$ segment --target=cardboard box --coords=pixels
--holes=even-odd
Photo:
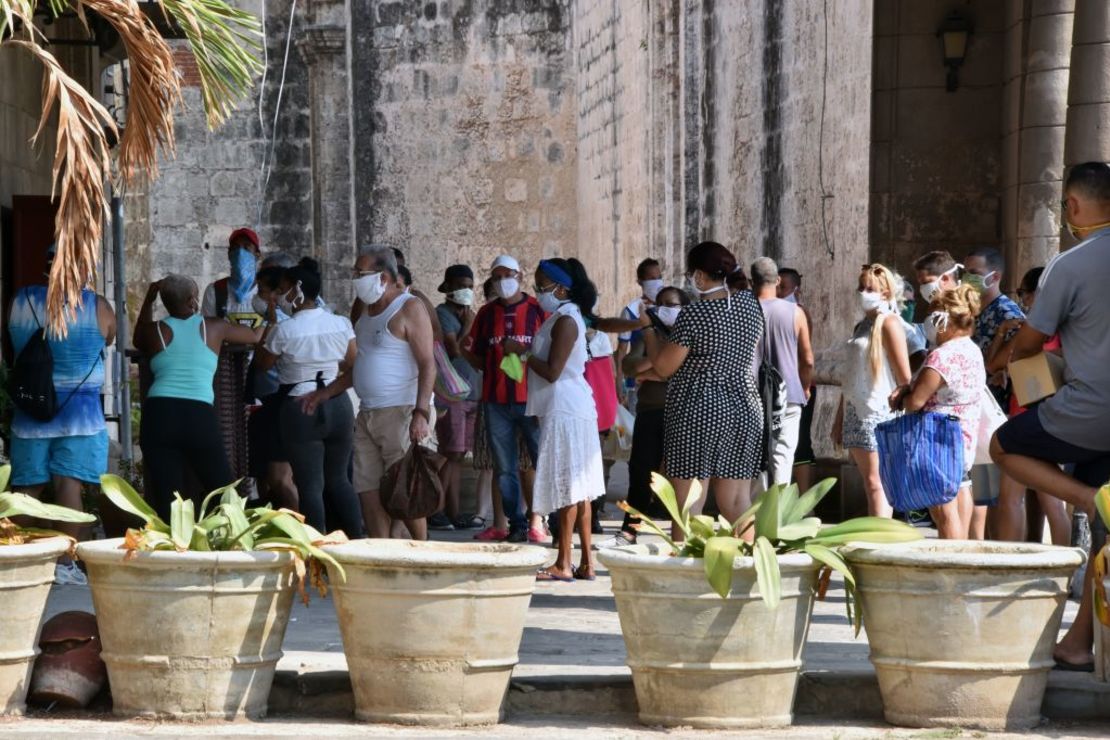
[[[1014,394],[1020,406],[1027,406],[1055,394],[1064,384],[1064,360],[1056,354],[1042,352],[1037,355],[1010,363],[1008,369]]]

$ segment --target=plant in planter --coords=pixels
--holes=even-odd
[[[192,501],[177,498],[171,506],[170,522],[164,522],[126,481],[112,474],[101,478],[103,492],[115,505],[147,522],[141,529],[129,529],[124,538],[78,545],[78,556],[86,561],[113,698],[113,713],[126,716],[157,716],[183,719],[263,717],[296,586],[307,604],[304,582],[309,578],[324,593],[322,560],[330,565],[341,579],[344,571],[319,545],[347,540],[340,531],[323,537],[292,511],[248,507],[233,484],[209,493],[197,512]]]
[[[55,561],[61,555],[72,549],[75,540],[58,532],[19,525],[11,519],[20,516],[71,523],[92,523],[96,517],[64,507],[46,504],[26,495],[7,491],[11,466],[5,465],[0,468],[0,521],[0,602],[18,607],[5,609],[4,627],[0,632],[0,654],[6,657],[0,664],[0,714],[21,713],[24,708],[34,660],[38,653],[38,638],[46,602],[53,581]]]
[[[631,546],[601,551],[598,558],[609,568],[643,724],[708,728],[764,727],[789,724],[814,595],[833,569],[844,575],[849,616],[859,629],[861,614],[852,608],[855,584],[853,571],[837,552],[839,546],[852,541],[901,542],[922,537],[910,526],[884,518],[865,517],[826,527],[817,518],[806,516],[836,483],[830,478],[801,495],[796,486],[774,486],[735,522],[691,513],[702,490],[695,484],[681,509],[669,481],[655,474],[652,488],[685,538],[678,543],[658,524],[626,505],[622,507],[641,518],[643,528],[663,537],[665,547]]]

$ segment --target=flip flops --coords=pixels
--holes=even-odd
[[[1057,670],[1071,672],[1090,673],[1094,672],[1094,666],[1093,662],[1087,663],[1074,663],[1058,658],[1054,658],[1055,664],[1054,669]]]
[[[537,571],[536,578],[537,582],[560,582],[573,583],[576,577],[564,577],[556,574],[547,569]]]
[[[578,567],[574,567],[572,570],[573,575],[573,579],[577,580],[596,581],[596,574],[583,575],[582,570]]]

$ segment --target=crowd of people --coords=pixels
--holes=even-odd
[[[438,306],[416,288],[399,249],[373,245],[358,252],[351,278],[356,299],[349,316],[332,312],[316,262],[262,251],[255,232],[238,228],[229,238],[230,275],[200,291],[192,278],[172,274],[150,285],[134,331],[133,345],[149,359],[153,380],[144,401],[141,432],[147,497],[163,517],[190,477],[205,491],[233,482],[213,403],[213,378],[224,343],[249,345],[250,469],[262,499],[300,512],[313,527],[357,536],[426,538],[428,529],[477,529],[477,541],[555,542],[557,561],[537,575],[543,580],[593,579],[592,536],[600,531],[595,503],[604,496],[618,402],[636,415],[628,458],[628,502],[638,510],[652,511],[651,473],[665,473],[683,502],[697,480],[723,516],[733,521],[770,485],[812,481],[815,392],[814,320],[803,299],[802,274],[762,256],[745,268],[721,243],[703,242],[687,252],[684,285],[667,285],[658,259],[644,259],[635,271],[641,294],[613,318],[597,316],[598,292],[580,261],[550,256],[527,274],[510,254],[495,258],[479,286],[471,266],[454,264],[444,270]],[[823,337],[825,344],[843,342],[841,396],[831,434],[858,468],[870,515],[892,517],[894,496],[884,489],[878,429],[903,414],[931,411],[960,423],[951,451],[964,466],[944,501],[926,508],[941,538],[1017,540],[1038,536],[1042,520],[1056,544],[1069,544],[1072,510],[1092,516],[1094,491],[1110,477],[1110,337],[1099,291],[1110,275],[1110,166],[1094,162],[1072,168],[1064,189],[1063,218],[1082,243],[1021,277],[1013,299],[1002,291],[1008,266],[995,247],[976,248],[959,263],[946,251],[933,251],[914,261],[914,283],[879,263],[864,265],[857,279],[859,320],[849,337]],[[46,422],[16,411],[11,449],[13,486],[35,494],[52,480],[58,502],[79,508],[81,483],[95,483],[106,467],[107,439],[100,404],[104,349],[114,341],[114,319],[106,300],[87,290],[66,338],[51,337],[60,409]],[[382,506],[382,476],[417,443],[445,454],[442,509],[430,518],[394,520]],[[1006,372],[1010,362],[1042,352],[1061,354],[1068,369],[1065,386],[1033,409],[1018,407]],[[45,286],[21,289],[12,304],[10,331],[17,354],[43,324]],[[1069,666],[1089,665],[1090,621],[1081,616],[1056,656]],[[459,496],[466,465],[478,470],[479,511],[463,513]],[[619,531],[598,546],[636,543],[639,522],[627,514]],[[992,437],[984,416],[996,402],[1009,418]],[[440,384],[448,370],[465,390],[447,395]],[[80,570],[60,563],[59,581],[80,581]],[[572,562],[575,529],[581,544],[580,561]],[[615,352],[607,334],[619,334]]]

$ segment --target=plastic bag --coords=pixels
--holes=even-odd
[[[993,464],[990,455],[990,442],[996,430],[1007,421],[1007,417],[993,395],[985,385],[981,390],[980,409],[980,415],[977,433],[976,453],[974,465]]]
[[[452,363],[442,343],[436,341],[433,346],[433,353],[437,371],[434,385],[437,396],[454,401],[459,401],[467,399],[471,393],[471,387],[469,383],[458,371]]]
[[[521,382],[524,376],[524,369],[520,356],[513,353],[509,353],[504,355],[499,367],[508,377],[518,383]]]
[[[616,419],[611,430],[616,436],[619,447],[623,450],[630,451],[632,447],[633,432],[635,421],[635,417],[627,408],[622,405],[618,405],[616,411]]]
[[[382,506],[391,518],[405,520],[424,518],[433,514],[439,509],[443,491],[439,471],[446,460],[441,455],[421,445],[412,445],[404,457],[389,468],[382,479],[380,490]]]

